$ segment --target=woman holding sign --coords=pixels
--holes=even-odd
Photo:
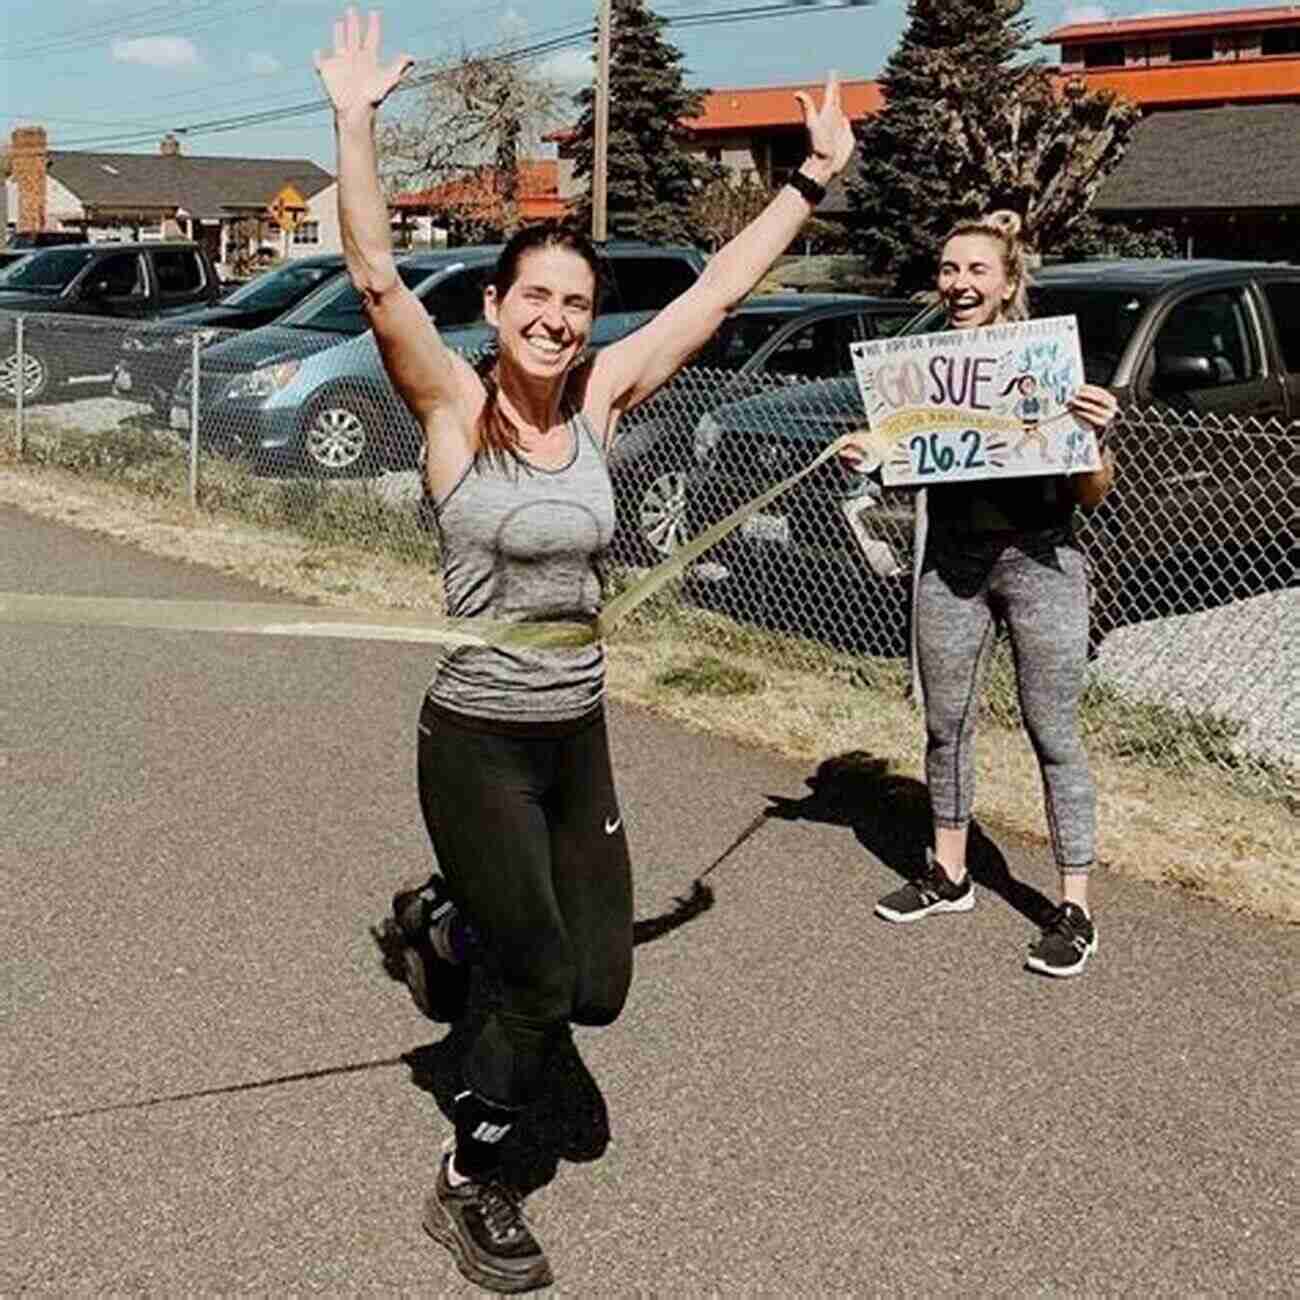
[[[926,489],[927,534],[916,596],[915,633],[927,728],[926,770],[935,835],[923,875],[880,900],[875,912],[891,922],[909,923],[937,914],[970,911],[975,891],[965,865],[974,791],[973,739],[980,691],[999,623],[1005,626],[1011,639],[1021,709],[1042,774],[1048,827],[1060,877],[1062,900],[1029,950],[1028,968],[1052,976],[1077,976],[1097,949],[1097,932],[1088,907],[1088,873],[1094,859],[1096,793],[1076,721],[1087,660],[1089,603],[1085,563],[1072,534],[1074,510],[1099,505],[1114,481],[1114,459],[1104,450],[1100,469],[1075,474],[989,479],[942,484]],[[943,245],[936,282],[949,328],[961,330],[1026,319],[1028,275],[1018,216],[1008,211],[957,226]],[[1107,390],[1084,384],[1066,402],[1069,411],[1101,436],[1117,413],[1117,402]]]
[[[713,258],[700,280],[644,327],[591,358],[586,354],[600,292],[600,258],[586,238],[553,225],[525,228],[506,245],[484,299],[485,315],[497,332],[498,352],[477,369],[445,345],[421,304],[397,276],[373,137],[376,111],[413,62],[408,56],[381,65],[378,14],[365,25],[351,9],[335,27],[334,52],[316,61],[335,110],[342,243],[389,377],[425,431],[425,477],[440,529],[444,583],[450,615],[514,622],[594,621],[601,596],[595,562],[613,534],[614,502],[605,462],[620,416],[655,392],[702,346],[791,243],[855,143],[832,75],[821,108],[799,95],[811,146],[806,162],[757,218]],[[459,949],[450,916],[460,912],[503,972],[504,1001],[467,1052],[454,1113],[455,1141],[442,1158],[424,1210],[424,1226],[472,1280],[501,1292],[525,1290],[550,1281],[550,1266],[523,1218],[518,1196],[498,1181],[500,1142],[523,1121],[551,1052],[573,1023],[604,1026],[618,1017],[631,979],[632,895],[625,833],[612,778],[603,711],[604,661],[598,643],[567,649],[457,647],[440,658],[419,719],[418,766],[422,806],[453,906],[442,913],[429,977],[454,979]]]

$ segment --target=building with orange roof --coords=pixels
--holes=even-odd
[[[1082,79],[1090,88],[1110,90],[1137,104],[1149,120],[1138,126],[1128,158],[1097,198],[1098,212],[1157,221],[1180,228],[1190,249],[1208,252],[1251,248],[1257,254],[1300,257],[1300,172],[1289,148],[1277,152],[1276,141],[1300,138],[1300,3],[1245,9],[1075,23],[1055,28],[1039,38],[1044,45],[1060,45],[1058,76]],[[718,88],[706,92],[699,115],[683,122],[695,152],[740,176],[747,173],[775,188],[801,163],[807,146],[796,91],[820,96],[820,84],[801,83],[775,86]],[[572,131],[560,131],[547,138],[559,146],[553,191],[549,173],[522,211],[551,216],[578,194],[570,147]],[[884,96],[876,80],[855,79],[842,82],[843,103],[850,120],[861,121],[883,108]],[[842,185],[837,182],[822,209],[823,216],[849,216]],[[1160,185],[1144,189],[1143,176],[1159,161]],[[1259,133],[1273,143],[1270,157],[1260,158]],[[1245,166],[1253,169],[1236,184],[1224,181]],[[1159,191],[1159,201],[1143,207],[1142,193]],[[1163,112],[1173,115],[1157,129],[1152,119]],[[1239,205],[1223,204],[1234,192],[1242,196]],[[1218,182],[1207,183],[1209,169],[1218,169]],[[1195,113],[1218,110],[1212,121]],[[1232,108],[1265,110],[1233,115]]]
[[[1149,17],[1068,24],[1046,33],[1040,41],[1060,46],[1060,71],[1067,76],[1081,76],[1090,87],[1111,90],[1150,111],[1272,102],[1300,102],[1300,4],[1230,11],[1155,15]]]
[[[389,206],[400,227],[409,231],[413,218],[431,218],[434,224],[465,223],[500,229],[507,225],[506,188],[501,171],[494,166],[483,166],[438,186],[398,195],[390,199]],[[519,222],[527,223],[564,218],[569,204],[560,194],[560,163],[554,159],[526,159],[519,162],[515,198]]]
[[[1158,223],[1178,230],[1186,253],[1300,260],[1300,4],[1068,24],[1043,35],[1043,44],[1060,44],[1060,73],[1081,78],[1091,88],[1109,90],[1139,105],[1145,114],[1120,165],[1101,189],[1093,205],[1099,215]]]

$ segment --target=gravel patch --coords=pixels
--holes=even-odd
[[[1244,727],[1235,747],[1240,753],[1300,765],[1300,591],[1293,589],[1256,597],[1198,613],[1163,618],[1118,629],[1107,635],[1094,666],[1095,676],[1135,700],[1159,703],[1239,723]]]

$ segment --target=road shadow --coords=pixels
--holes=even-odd
[[[561,1160],[573,1163],[593,1163],[605,1153],[611,1135],[606,1101],[568,1032],[558,1042],[546,1068],[539,1095],[501,1144],[501,1180],[523,1198],[553,1180]],[[432,1097],[451,1129],[455,1095],[464,1089],[461,1067],[465,1054],[502,1000],[500,980],[488,964],[476,966],[467,1011],[442,1039],[402,1054],[413,1083]]]
[[[811,793],[799,799],[770,795],[767,815],[785,820],[814,822],[851,828],[861,845],[903,879],[914,879],[925,867],[925,849],[933,842],[928,791],[923,782],[890,771],[889,760],[864,751],[851,751],[823,760],[805,782]],[[977,822],[972,822],[968,844],[967,866],[975,883],[995,894],[1036,925],[1041,926],[1054,910],[1054,903],[1036,888],[1014,877],[999,846]]]
[[[561,1160],[585,1164],[598,1160],[607,1148],[610,1135],[608,1111],[602,1094],[569,1033],[564,1033],[548,1062],[539,1096],[502,1144],[501,1179],[523,1197],[551,1182]],[[502,982],[490,960],[475,965],[466,1013],[441,1039],[401,1054],[414,1084],[430,1095],[451,1127],[455,1096],[464,1089],[460,1063],[495,1009],[503,1003]],[[714,905],[713,891],[699,879],[662,914],[634,921],[633,942],[637,946],[664,937],[708,911]],[[405,965],[398,936],[390,925],[371,929],[386,975],[405,986]]]

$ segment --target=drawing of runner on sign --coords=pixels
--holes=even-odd
[[[924,485],[961,480],[1083,472],[1097,469],[1101,463],[1093,432],[1068,411],[1066,401],[1085,382],[1075,317],[1065,316],[852,344],[851,353],[873,440],[882,452],[882,479],[886,486]]]

